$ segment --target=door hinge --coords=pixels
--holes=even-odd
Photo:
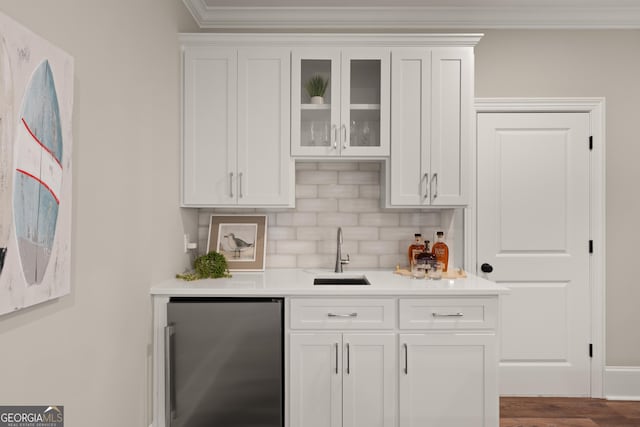
[[[589,357],[592,358],[593,358],[593,344],[590,343],[589,346]]]
[[[589,136],[589,150],[593,150],[593,136]]]
[[[594,249],[593,246],[593,240],[589,240],[589,254],[593,254]]]

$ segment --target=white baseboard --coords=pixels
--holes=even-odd
[[[627,367],[607,366],[605,369],[605,376],[604,380],[605,390],[605,398],[611,400],[635,400],[640,401],[640,366],[636,367],[632,366]]]

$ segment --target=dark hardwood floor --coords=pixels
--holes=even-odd
[[[598,399],[576,398],[547,398],[537,397],[531,398],[509,397],[501,397],[500,402],[500,427],[640,427],[640,401],[611,401]]]

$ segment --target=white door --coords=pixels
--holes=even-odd
[[[293,190],[294,163],[289,153],[290,143],[290,50],[285,48],[263,48],[259,49],[243,48],[238,51],[238,93],[237,200],[239,205],[279,206],[293,204]]]
[[[190,206],[236,203],[235,177],[236,169],[236,140],[237,116],[236,112],[237,88],[237,54],[235,49],[230,49],[203,47],[188,47],[184,53],[184,78],[183,169],[183,205]]]
[[[344,334],[343,342],[343,427],[395,427],[396,387],[396,345],[395,334]]]
[[[497,396],[495,380],[495,334],[438,333],[430,334],[400,334],[400,378],[399,383],[400,427],[496,427],[498,423],[498,401],[487,396]]]
[[[290,426],[319,427],[341,427],[342,423],[342,334],[301,334],[295,333],[290,335]]]
[[[511,292],[503,298],[501,305],[500,392],[504,395],[541,395],[590,396],[590,363],[589,354],[590,332],[589,233],[590,217],[589,130],[589,113],[482,113],[478,116],[477,201],[477,263],[486,270],[493,269],[488,278],[510,288]]]
[[[470,161],[469,160],[469,150],[473,132],[471,124],[472,120],[473,80],[474,59],[473,50],[466,48],[434,48],[432,52],[431,133],[431,161],[429,189],[431,205],[464,205],[468,203]]]
[[[431,106],[431,52],[426,49],[393,49],[392,59],[391,127],[392,138],[389,176],[390,202],[391,206],[416,206],[427,205],[431,202],[429,192],[431,156],[430,148]]]

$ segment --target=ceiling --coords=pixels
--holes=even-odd
[[[381,30],[468,29],[518,28],[591,28],[640,29],[640,0],[183,0],[201,28],[219,29],[306,30]]]

